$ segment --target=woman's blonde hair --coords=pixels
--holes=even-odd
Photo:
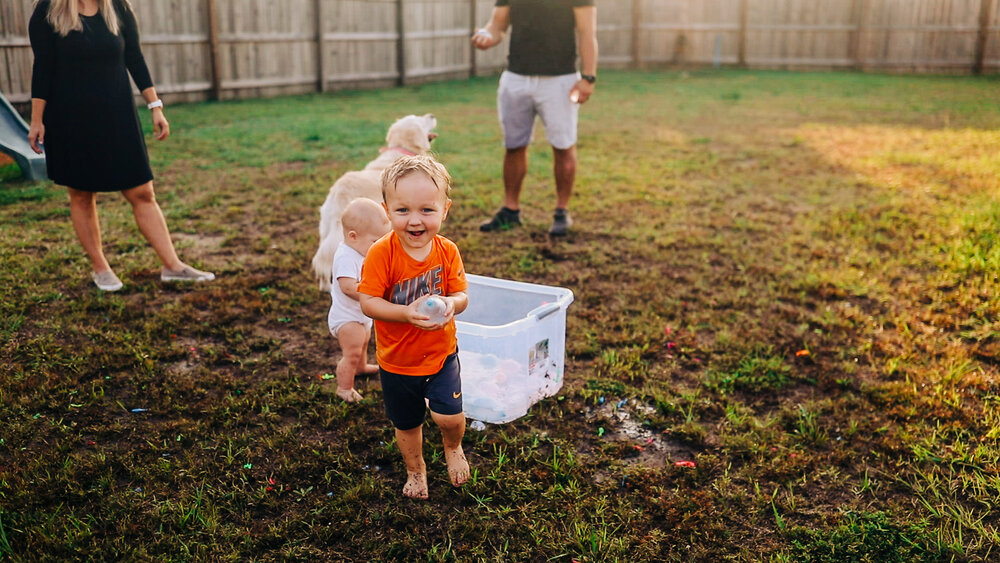
[[[72,31],[82,31],[82,24],[79,12],[78,0],[51,0],[47,16],[47,20],[58,34],[64,37]],[[119,19],[112,0],[97,0],[98,6],[98,13],[102,15],[108,28],[113,34],[117,35],[119,30]],[[122,0],[126,9],[132,9],[128,0]]]

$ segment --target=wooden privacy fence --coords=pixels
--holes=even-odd
[[[385,86],[493,73],[506,63],[506,44],[485,52],[473,50],[468,40],[474,28],[488,19],[494,0],[131,0],[139,19],[144,51],[159,92],[172,100],[228,99],[356,87]],[[846,68],[922,72],[996,72],[1000,65],[1000,0],[597,0],[600,66],[732,65],[761,68]],[[26,28],[34,0],[0,0],[0,90],[14,103],[29,101],[32,56]]]
[[[489,17],[491,0],[131,0],[138,17],[144,53],[159,92],[169,98],[186,100],[240,98],[364,86],[385,86],[493,72],[505,63],[506,45],[487,52],[475,52],[468,40],[478,20]],[[29,101],[32,55],[26,28],[34,0],[0,0],[0,63],[5,66],[0,78],[0,89],[13,103]]]

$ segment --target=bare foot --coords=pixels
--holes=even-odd
[[[461,446],[450,452],[445,452],[447,466],[450,479],[453,486],[459,487],[468,481],[470,477],[470,467],[467,461]]]
[[[428,499],[428,490],[426,477],[425,473],[407,472],[408,478],[406,483],[403,488],[403,493],[406,497],[418,499]]]
[[[362,395],[353,388],[347,389],[342,389],[338,388],[335,394],[346,402],[351,403],[359,401],[363,399]]]
[[[370,375],[379,373],[379,366],[375,364],[366,364],[361,373],[363,374]]]

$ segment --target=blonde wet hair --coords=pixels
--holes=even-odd
[[[384,200],[386,201],[387,189],[395,186],[400,179],[413,173],[420,172],[428,176],[438,189],[442,190],[446,198],[450,198],[451,192],[451,177],[444,165],[431,156],[427,155],[415,155],[400,158],[382,172],[380,183]]]
[[[64,37],[72,31],[82,31],[82,22],[79,12],[78,0],[51,0],[46,19],[60,36]],[[97,0],[98,12],[103,18],[108,28],[113,34],[118,35],[119,29],[119,19],[118,14],[114,7],[113,0]],[[129,0],[121,0],[127,10],[132,10]]]
[[[378,234],[377,229],[383,227],[382,234],[389,231],[389,219],[382,205],[370,199],[364,198],[358,198],[350,202],[342,212],[341,221],[345,240],[350,232]]]

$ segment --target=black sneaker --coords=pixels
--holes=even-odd
[[[564,236],[568,234],[569,227],[572,226],[572,220],[567,210],[565,209],[557,208],[554,214],[552,227],[550,228],[549,233],[552,236]]]
[[[487,232],[510,229],[521,224],[519,216],[519,210],[512,210],[502,206],[499,211],[491,218],[491,220],[480,225],[480,231]]]

